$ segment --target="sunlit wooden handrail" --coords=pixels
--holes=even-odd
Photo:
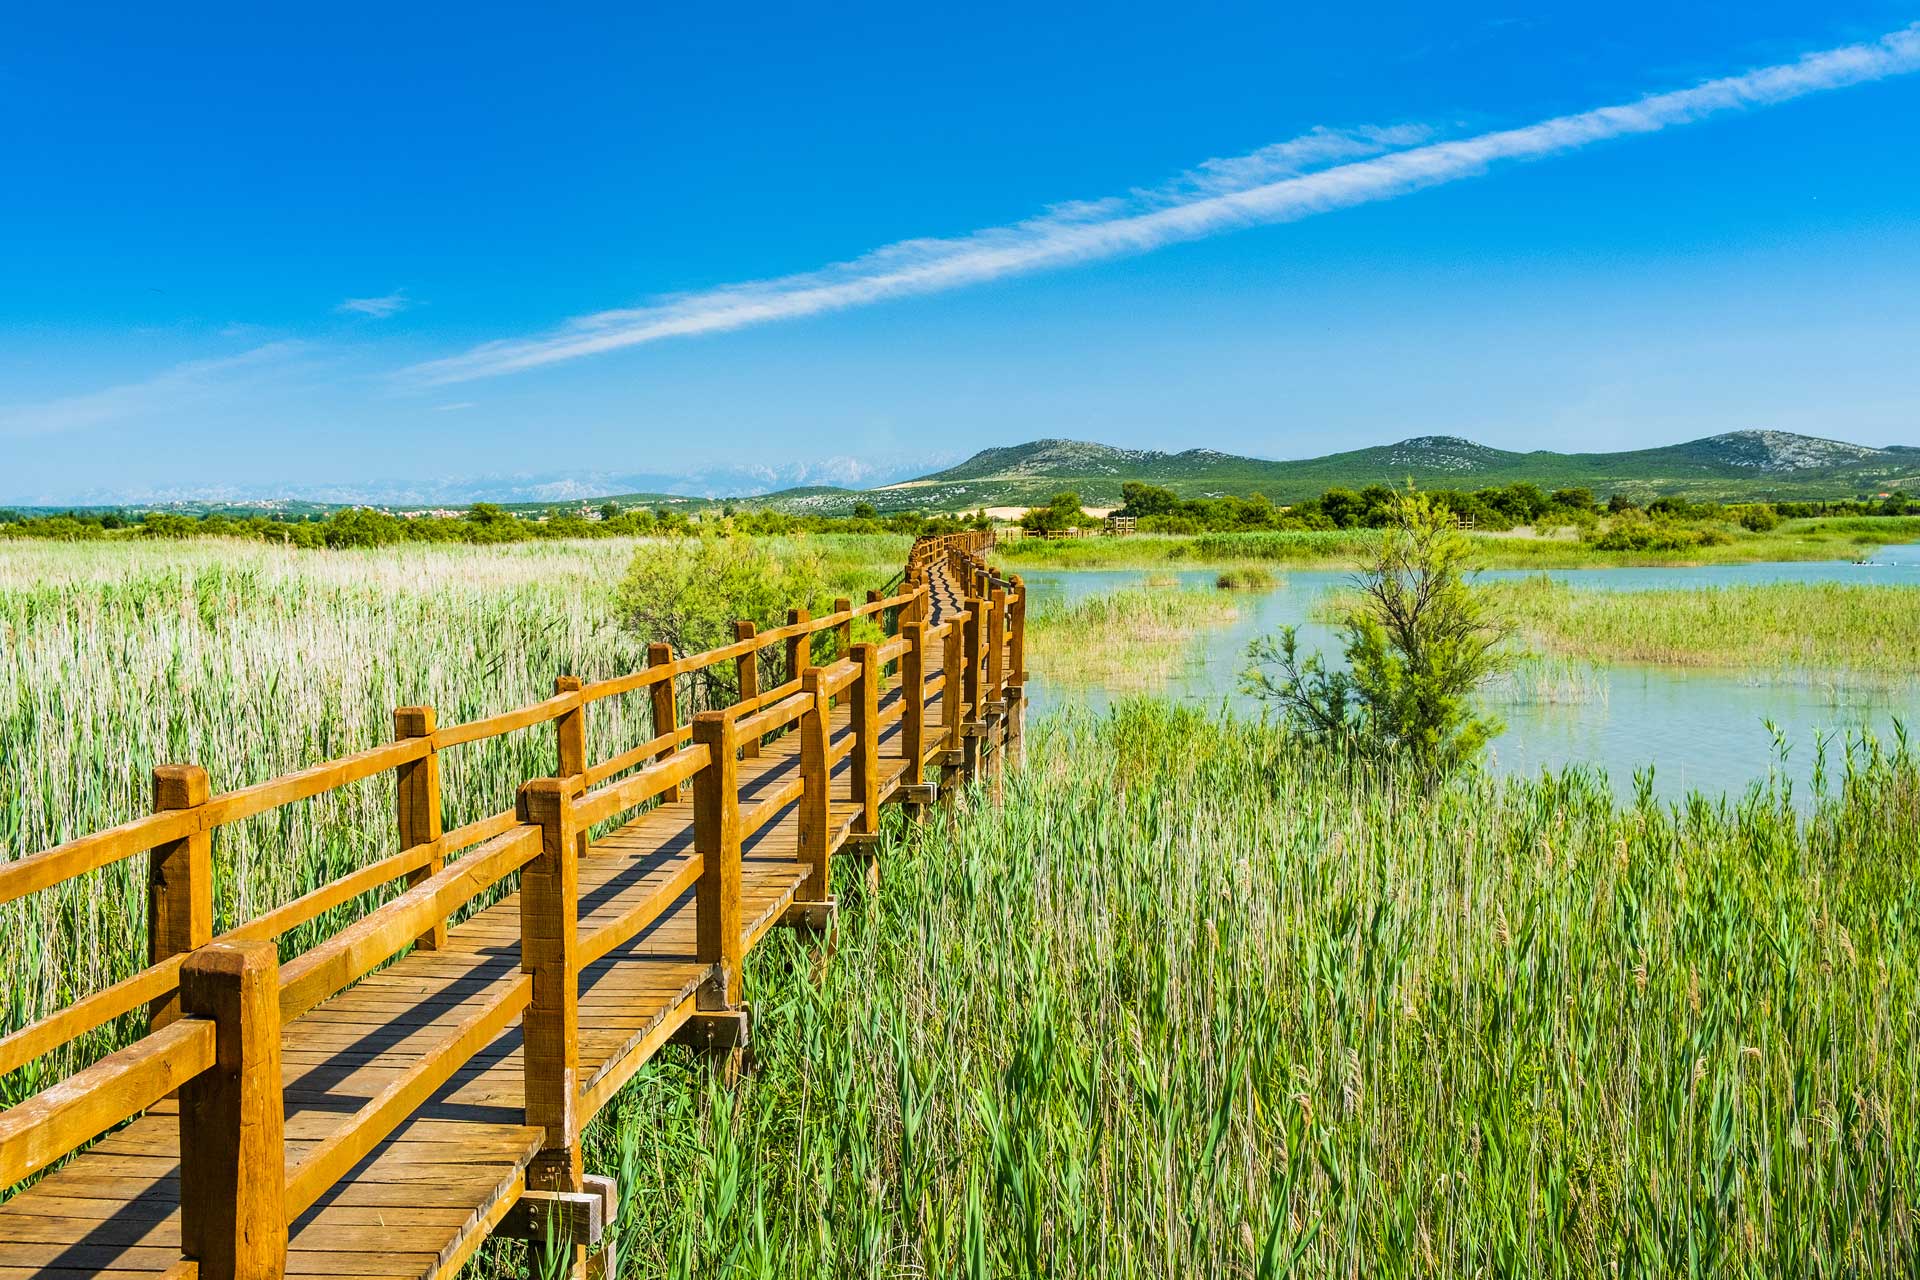
[[[55,1162],[99,1134],[147,1108],[214,1063],[215,1029],[211,1021],[186,1017],[110,1055],[0,1114],[0,1186],[10,1186]]]

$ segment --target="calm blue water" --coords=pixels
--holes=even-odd
[[[1785,769],[1803,783],[1811,776],[1818,738],[1831,736],[1830,760],[1850,733],[1869,731],[1890,740],[1895,719],[1920,726],[1920,683],[1852,684],[1802,675],[1746,674],[1638,666],[1553,662],[1548,669],[1569,668],[1572,678],[1541,682],[1524,677],[1489,692],[1489,699],[1508,726],[1494,746],[1494,767],[1515,774],[1581,762],[1605,771],[1618,794],[1631,793],[1634,771],[1652,766],[1656,792],[1673,799],[1690,790],[1739,792],[1781,764],[1769,720],[1787,737]],[[1172,697],[1256,713],[1260,705],[1237,689],[1248,640],[1288,623],[1299,627],[1303,647],[1338,656],[1339,641],[1332,628],[1309,616],[1322,594],[1352,582],[1348,571],[1283,571],[1274,591],[1243,597],[1247,606],[1238,622],[1209,636],[1164,691]],[[1550,576],[1584,589],[1615,590],[1793,582],[1833,582],[1920,585],[1920,544],[1880,549],[1869,564],[1822,562],[1550,571]],[[1024,573],[1036,609],[1050,598],[1079,599],[1143,581],[1143,571],[1061,571]],[[1103,709],[1110,697],[1105,690],[1058,686],[1035,667],[1029,688],[1036,714],[1070,700]],[[1185,585],[1212,588],[1213,570],[1174,573]],[[1528,574],[1489,572],[1485,578],[1532,576]],[[1912,641],[1920,645],[1920,617],[1915,617]]]

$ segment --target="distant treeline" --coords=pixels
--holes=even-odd
[[[610,502],[592,520],[572,510],[550,512],[543,518],[521,516],[498,505],[480,503],[458,518],[431,516],[405,517],[369,508],[345,508],[323,516],[138,513],[76,510],[57,514],[28,514],[0,509],[0,537],[72,541],[225,537],[280,543],[303,548],[361,548],[413,543],[495,544],[550,539],[600,538],[686,534],[717,527],[758,536],[807,532],[921,535],[987,526],[985,513],[954,517],[898,513],[881,517],[867,504],[859,504],[848,517],[796,516],[772,510],[711,509],[695,517],[676,509],[622,508]]]
[[[1637,524],[1636,515],[1652,522],[1729,522],[1762,532],[1784,519],[1820,516],[1892,516],[1920,514],[1920,501],[1899,492],[1880,500],[1720,504],[1664,496],[1642,505],[1619,493],[1602,505],[1589,488],[1566,488],[1547,492],[1532,484],[1524,482],[1472,491],[1428,491],[1432,500],[1479,529],[1502,531],[1525,525],[1593,528],[1602,516],[1627,517],[1616,523]],[[1112,514],[1135,517],[1142,532],[1189,533],[1299,529],[1327,530],[1383,527],[1390,522],[1393,491],[1381,484],[1359,489],[1331,488],[1319,497],[1283,508],[1262,496],[1186,499],[1161,486],[1129,481],[1122,486],[1124,505]],[[1029,528],[1066,527],[1079,507],[1076,494],[1060,494],[1048,507],[1035,509]]]

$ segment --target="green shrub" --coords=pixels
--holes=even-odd
[[[1264,591],[1274,589],[1278,580],[1272,571],[1260,565],[1244,565],[1230,568],[1219,573],[1216,579],[1216,588],[1223,590]]]
[[[1726,533],[1708,524],[1685,523],[1667,516],[1651,516],[1635,510],[1627,510],[1615,515],[1607,528],[1594,530],[1586,540],[1589,546],[1602,551],[1679,551],[1724,544],[1732,540]]]
[[[1278,706],[1287,725],[1309,737],[1330,742],[1379,764],[1404,762],[1416,775],[1433,782],[1472,763],[1503,726],[1498,719],[1476,713],[1472,695],[1506,664],[1499,650],[1508,630],[1464,576],[1470,545],[1446,509],[1411,489],[1396,495],[1392,518],[1358,581],[1360,600],[1344,619],[1346,670],[1329,669],[1318,654],[1301,658],[1293,626],[1252,642],[1242,683],[1248,692]]]

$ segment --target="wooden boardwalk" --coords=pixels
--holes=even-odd
[[[660,660],[681,674],[746,654],[738,705],[677,724],[670,675],[644,685],[656,699],[656,738],[595,767],[584,762],[579,719],[596,690],[573,681],[574,709],[527,723],[555,723],[563,777],[528,784],[516,813],[450,835],[473,851],[405,867],[415,886],[310,953],[276,967],[271,945],[256,938],[210,940],[178,957],[179,989],[153,998],[155,1033],[0,1116],[0,1154],[11,1182],[131,1115],[135,1117],[0,1205],[0,1275],[437,1277],[451,1274],[496,1230],[534,1235],[559,1222],[586,1248],[596,1243],[612,1190],[580,1167],[579,1130],[656,1051],[675,1039],[730,1053],[749,1035],[739,984],[739,958],[782,922],[823,928],[836,908],[824,877],[833,855],[877,840],[879,805],[902,803],[914,814],[994,758],[1019,732],[1023,599],[984,569],[974,545],[941,540],[916,549],[902,594],[868,601],[873,613],[902,619],[886,644],[850,645],[851,606],[817,623],[797,613],[786,629],[708,655]],[[523,867],[522,887],[447,929],[447,911]],[[787,684],[757,693],[761,650],[785,642],[794,661]],[[401,828],[422,797],[419,759],[396,765]],[[262,967],[271,984],[248,1022],[244,974]],[[814,635],[837,633],[842,658],[808,667]],[[447,841],[434,816],[416,850]]]

